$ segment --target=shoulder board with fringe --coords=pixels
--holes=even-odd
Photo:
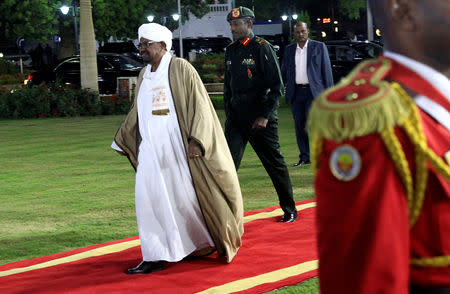
[[[408,117],[412,107],[399,98],[398,91],[393,87],[390,82],[383,80],[386,75],[390,70],[392,65],[390,61],[386,59],[374,59],[362,63],[355,68],[349,75],[341,80],[336,86],[326,90],[314,102],[309,115],[308,127],[310,132],[321,138],[331,139],[339,142],[343,140],[378,132],[391,128],[400,124],[402,118]]]
[[[255,37],[254,41],[255,39],[255,43],[256,41],[259,45],[263,46],[262,45],[268,42],[262,38],[258,37]]]

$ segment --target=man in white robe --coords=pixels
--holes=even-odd
[[[139,29],[139,49],[144,61],[149,63],[141,73],[136,90],[136,100],[125,121],[119,130],[111,146],[121,154],[128,156],[136,170],[135,200],[138,229],[141,243],[142,261],[139,265],[126,271],[127,274],[144,274],[163,269],[163,261],[177,262],[189,255],[204,255],[217,249],[220,256],[226,256],[230,263],[239,248],[243,231],[242,220],[242,199],[236,175],[228,149],[216,115],[212,107],[203,107],[210,101],[198,76],[192,66],[173,57],[166,50],[171,48],[172,34],[167,28],[157,24],[143,24]],[[205,172],[215,173],[217,168],[225,171],[225,177],[213,177],[211,184],[215,188],[206,193],[199,182],[207,182],[212,176],[204,176]],[[172,71],[181,72],[182,80],[174,81],[170,80]],[[189,123],[182,123],[187,116],[188,121],[204,120],[203,124]],[[180,83],[184,83],[185,91],[174,91]],[[214,218],[223,215],[219,226]],[[187,105],[196,104],[193,111]],[[195,73],[183,72],[186,68]],[[201,91],[192,91],[196,86]],[[210,125],[214,126],[211,134]],[[214,204],[211,199],[219,202]]]

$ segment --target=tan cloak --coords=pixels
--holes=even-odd
[[[203,84],[197,72],[186,60],[173,57],[169,66],[169,82],[186,153],[189,140],[193,139],[199,143],[204,151],[204,156],[193,159],[187,159],[197,197],[208,229],[217,249],[219,256],[226,256],[227,262],[231,262],[241,245],[241,237],[243,233],[243,205],[241,192],[234,164],[218,118]],[[139,132],[137,112],[137,104],[135,99],[130,111],[115,136],[115,142],[126,154],[135,169],[138,165],[138,147],[141,141]],[[136,97],[141,84],[145,67],[139,75],[136,90]]]

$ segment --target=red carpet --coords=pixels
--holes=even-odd
[[[281,224],[276,222],[281,212],[276,206],[257,211],[246,212],[245,232],[243,238],[243,245],[232,263],[228,264],[214,255],[197,259],[168,264],[165,270],[145,275],[130,276],[123,273],[125,269],[140,263],[141,255],[136,237],[116,241],[92,246],[58,254],[12,263],[0,266],[0,293],[131,293],[137,291],[145,293],[262,293],[290,285],[294,285],[317,275],[317,258],[315,232],[315,203],[311,200],[297,203],[299,210],[299,220],[290,224]],[[116,247],[128,244],[128,249]]]

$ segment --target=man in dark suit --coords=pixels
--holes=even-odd
[[[313,100],[326,88],[333,86],[333,79],[330,61],[327,48],[324,43],[309,39],[309,30],[306,23],[302,22],[298,22],[295,26],[294,33],[297,43],[290,44],[285,49],[284,57],[281,70],[284,83],[286,87],[286,94],[285,98],[286,102],[290,104],[294,119],[297,141],[300,152],[299,161],[293,166],[301,166],[310,163],[310,153],[308,137],[306,129],[306,123],[310,107]]]

